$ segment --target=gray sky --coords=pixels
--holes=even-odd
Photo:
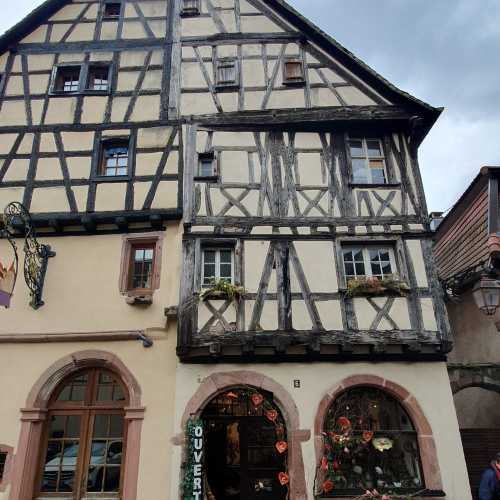
[[[500,139],[499,135],[500,111],[500,0],[288,0],[292,5],[382,75],[400,88],[435,106],[447,108],[420,148],[420,162],[430,211],[444,210],[450,207],[474,177],[482,165],[500,165]],[[5,31],[41,2],[37,0],[17,0],[11,3],[3,0],[0,32]]]

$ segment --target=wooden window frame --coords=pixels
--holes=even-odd
[[[205,251],[216,251],[215,270],[215,280],[220,280],[220,251],[231,251],[231,279],[230,283],[234,285],[236,281],[235,276],[235,246],[229,244],[225,246],[213,246],[208,244],[204,244],[201,248],[201,288],[210,288],[211,284],[204,284],[205,276],[204,272],[205,268],[204,266],[205,262]]]
[[[4,465],[3,472],[0,476],[0,493],[6,490],[7,486],[10,482],[13,462],[13,454],[14,448],[8,445],[0,444],[0,453],[5,455],[5,461]]]
[[[113,63],[110,61],[97,61],[95,62],[75,62],[61,63],[54,66],[52,70],[51,81],[49,95],[53,97],[58,96],[70,96],[83,94],[88,95],[108,95],[112,92],[113,80]],[[57,89],[57,85],[60,71],[65,68],[80,68],[79,71],[78,89],[73,91],[66,91]],[[91,67],[108,67],[108,88],[105,90],[97,90],[89,89],[88,85]]]
[[[85,492],[85,497],[92,497],[98,495],[118,500],[122,498],[125,476],[128,429],[126,418],[126,412],[130,402],[130,393],[118,374],[109,369],[98,367],[90,367],[75,372],[69,376],[64,378],[52,395],[48,402],[47,409],[47,416],[41,438],[41,445],[38,451],[38,465],[36,477],[36,497],[60,498],[83,493],[85,489],[84,484],[87,477],[86,465],[89,461],[92,441],[92,428],[91,423],[96,415],[102,414],[123,416],[123,433],[121,438],[122,444],[122,460],[120,466],[120,484],[118,492]],[[81,417],[79,438],[79,446],[78,460],[75,465],[75,478],[80,479],[74,492],[41,492],[45,460],[45,454],[49,440],[50,426],[50,417],[58,415],[65,416],[77,416]],[[125,399],[121,401],[97,401],[96,394],[98,383],[97,377],[102,371],[114,377],[122,389]],[[65,384],[83,372],[88,372],[89,376],[83,401],[58,401],[57,399]]]
[[[239,60],[235,57],[221,57],[216,60],[214,67],[214,77],[215,87],[217,91],[233,91],[240,88],[240,71]],[[223,82],[219,81],[219,70],[221,66],[228,66],[232,65],[234,68],[235,79],[231,81],[225,81]]]
[[[152,297],[154,293],[160,286],[162,254],[163,243],[165,232],[151,232],[153,233],[133,234],[128,234],[123,236],[119,288],[121,294],[128,297],[137,297],[141,296]],[[151,288],[145,289],[133,289],[130,287],[131,273],[131,262],[133,249],[140,245],[151,245],[154,251],[153,260],[151,284]]]
[[[96,163],[96,169],[95,178],[100,181],[106,182],[107,181],[111,182],[115,181],[125,181],[131,179],[131,170],[133,159],[135,153],[132,142],[132,136],[110,136],[110,137],[102,137],[99,145],[98,155]],[[114,143],[114,142],[118,143],[122,142],[127,144],[128,150],[128,154],[127,173],[123,175],[106,176],[104,172],[104,151],[108,144]]]
[[[283,63],[283,84],[286,86],[302,86],[306,84],[305,75],[306,69],[303,58],[299,56],[285,56]],[[288,76],[287,71],[287,64],[298,64],[301,66],[301,70],[302,74],[300,78],[293,78]]]
[[[102,17],[101,17],[103,21],[114,21],[119,20],[123,13],[123,2],[120,0],[105,0],[102,6]],[[120,10],[118,15],[114,16],[106,15],[106,6],[110,4],[119,4],[120,6]]]
[[[196,181],[217,182],[219,178],[220,174],[219,155],[214,151],[208,151],[210,152],[198,153],[197,171],[197,175],[194,176],[194,180]],[[211,160],[212,164],[213,175],[207,176],[201,175],[201,163],[205,160]]]
[[[369,249],[387,250],[389,253],[389,258],[391,266],[391,271],[390,275],[399,275],[399,268],[396,256],[396,251],[395,246],[387,243],[375,244],[357,244],[353,242],[351,244],[347,243],[341,245],[342,261],[342,270],[344,278],[346,282],[350,279],[355,279],[359,277],[367,277],[365,278],[373,277],[373,275],[369,253]],[[347,274],[346,269],[346,263],[344,257],[344,252],[349,250],[360,250],[362,251],[365,274],[352,276]]]
[[[383,138],[378,136],[367,136],[361,135],[359,136],[347,136],[346,141],[346,148],[349,159],[351,172],[350,173],[350,184],[356,186],[385,186],[390,185],[389,178],[387,151],[386,150]],[[376,182],[359,182],[354,179],[354,173],[353,160],[360,159],[365,160],[365,169],[371,179],[371,174],[369,164],[370,159],[378,160],[382,160],[384,173],[384,183]],[[380,157],[369,157],[367,143],[369,141],[377,141],[380,147],[381,155]],[[350,141],[353,140],[362,140],[363,156],[353,156],[351,152]]]
[[[182,0],[182,4],[180,13],[181,17],[192,17],[199,16],[201,13],[201,0],[186,0]],[[196,5],[190,5],[186,6],[186,5],[188,1],[189,1]]]

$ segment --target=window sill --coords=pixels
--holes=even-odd
[[[49,92],[49,97],[73,97],[82,95],[83,96],[103,96],[110,95],[110,90],[103,91],[91,90],[86,90],[82,91],[78,90],[79,91],[64,92],[66,91],[53,91]]]
[[[237,92],[241,89],[239,84],[226,84],[228,85],[222,84],[217,84],[219,85],[215,85],[215,91],[219,93],[230,92]]]
[[[325,494],[319,495],[318,498],[323,499],[335,498],[339,500],[344,498],[346,499],[355,498],[359,498],[363,496],[364,492],[363,490],[336,490],[336,493]],[[441,490],[427,490],[422,490],[418,496],[412,497],[416,500],[427,498],[441,498],[446,496],[445,492]],[[416,491],[414,489],[409,491],[402,491],[395,494],[397,495],[415,495]]]
[[[200,182],[213,183],[217,183],[219,180],[219,176],[195,176],[193,181]]]
[[[350,298],[363,297],[407,297],[411,293],[410,289],[406,290],[402,290],[386,289],[382,291],[366,290],[355,291],[351,291],[346,288],[340,288],[339,292],[343,295]],[[402,285],[408,286],[403,281]]]
[[[295,81],[291,80],[289,81],[283,81],[283,85],[287,87],[304,87],[306,83],[305,80],[297,80]]]
[[[200,16],[200,11],[197,9],[185,9],[180,12],[180,16],[183,17],[195,17]]]
[[[129,175],[106,176],[104,176],[98,175],[93,177],[92,180],[96,182],[103,183],[109,182],[112,183],[129,181],[132,177]]]
[[[153,292],[145,292],[143,293],[130,291],[125,296],[125,300],[127,304],[132,305],[150,306],[153,302]]]
[[[399,188],[401,187],[401,183],[357,183],[351,182],[350,181],[349,186],[353,188],[377,188],[386,189],[395,188]]]

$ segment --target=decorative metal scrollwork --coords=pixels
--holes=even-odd
[[[15,202],[8,204],[4,211],[3,221],[5,227],[0,233],[0,238],[5,238],[10,242],[14,249],[16,264],[16,275],[17,273],[17,263],[18,259],[14,237],[24,233],[24,275],[26,284],[30,291],[31,299],[30,306],[37,309],[44,305],[42,298],[44,282],[49,258],[57,255],[51,249],[49,245],[40,244],[37,240],[35,231],[31,217],[27,209],[21,203]]]

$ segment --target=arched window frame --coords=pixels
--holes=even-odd
[[[36,478],[38,471],[38,458],[41,445],[44,425],[47,415],[47,407],[54,390],[64,378],[86,367],[99,367],[107,369],[119,374],[121,380],[128,390],[129,398],[129,406],[125,408],[125,425],[127,436],[126,449],[124,453],[125,458],[122,496],[121,500],[136,500],[140,453],[142,422],[144,418],[145,408],[141,405],[142,391],[135,377],[117,356],[107,351],[91,350],[85,350],[72,353],[58,360],[45,371],[34,385],[27,398],[25,407],[21,409],[21,428],[17,446],[16,459],[13,464],[13,470],[11,476],[11,489],[10,498],[18,500],[32,500],[35,494]]]
[[[369,386],[379,388],[384,390],[397,399],[410,417],[417,432],[421,463],[427,492],[435,496],[445,496],[443,489],[437,450],[432,430],[429,423],[416,398],[408,391],[397,383],[375,375],[366,374],[347,377],[329,391],[323,398],[318,406],[314,426],[316,459],[318,466],[324,453],[323,431],[326,415],[333,401],[342,393],[351,388],[359,386]]]
[[[75,484],[77,485],[72,494],[80,494],[85,497],[86,488],[83,482],[87,477],[88,462],[91,457],[92,442],[95,438],[93,431],[96,418],[100,415],[116,415],[125,416],[125,410],[129,402],[128,390],[120,379],[119,375],[111,370],[99,367],[90,367],[78,371],[63,379],[50,397],[47,409],[47,417],[44,427],[38,465],[38,470],[35,490],[41,498],[50,493],[50,496],[67,498],[70,493],[42,491],[42,486],[45,463],[45,458],[50,439],[49,435],[51,418],[57,416],[66,417],[79,416],[79,435],[71,437],[68,441],[77,441],[79,446],[75,474]],[[98,394],[101,374],[112,378],[113,394],[115,385],[120,388],[123,399],[117,400],[100,400]],[[87,375],[83,399],[74,401],[61,399],[61,395],[66,388],[71,388],[76,378]],[[123,430],[120,439],[122,443],[119,488],[119,492],[102,492],[112,497],[120,498],[123,485],[126,442],[127,436],[125,422],[123,422]]]

